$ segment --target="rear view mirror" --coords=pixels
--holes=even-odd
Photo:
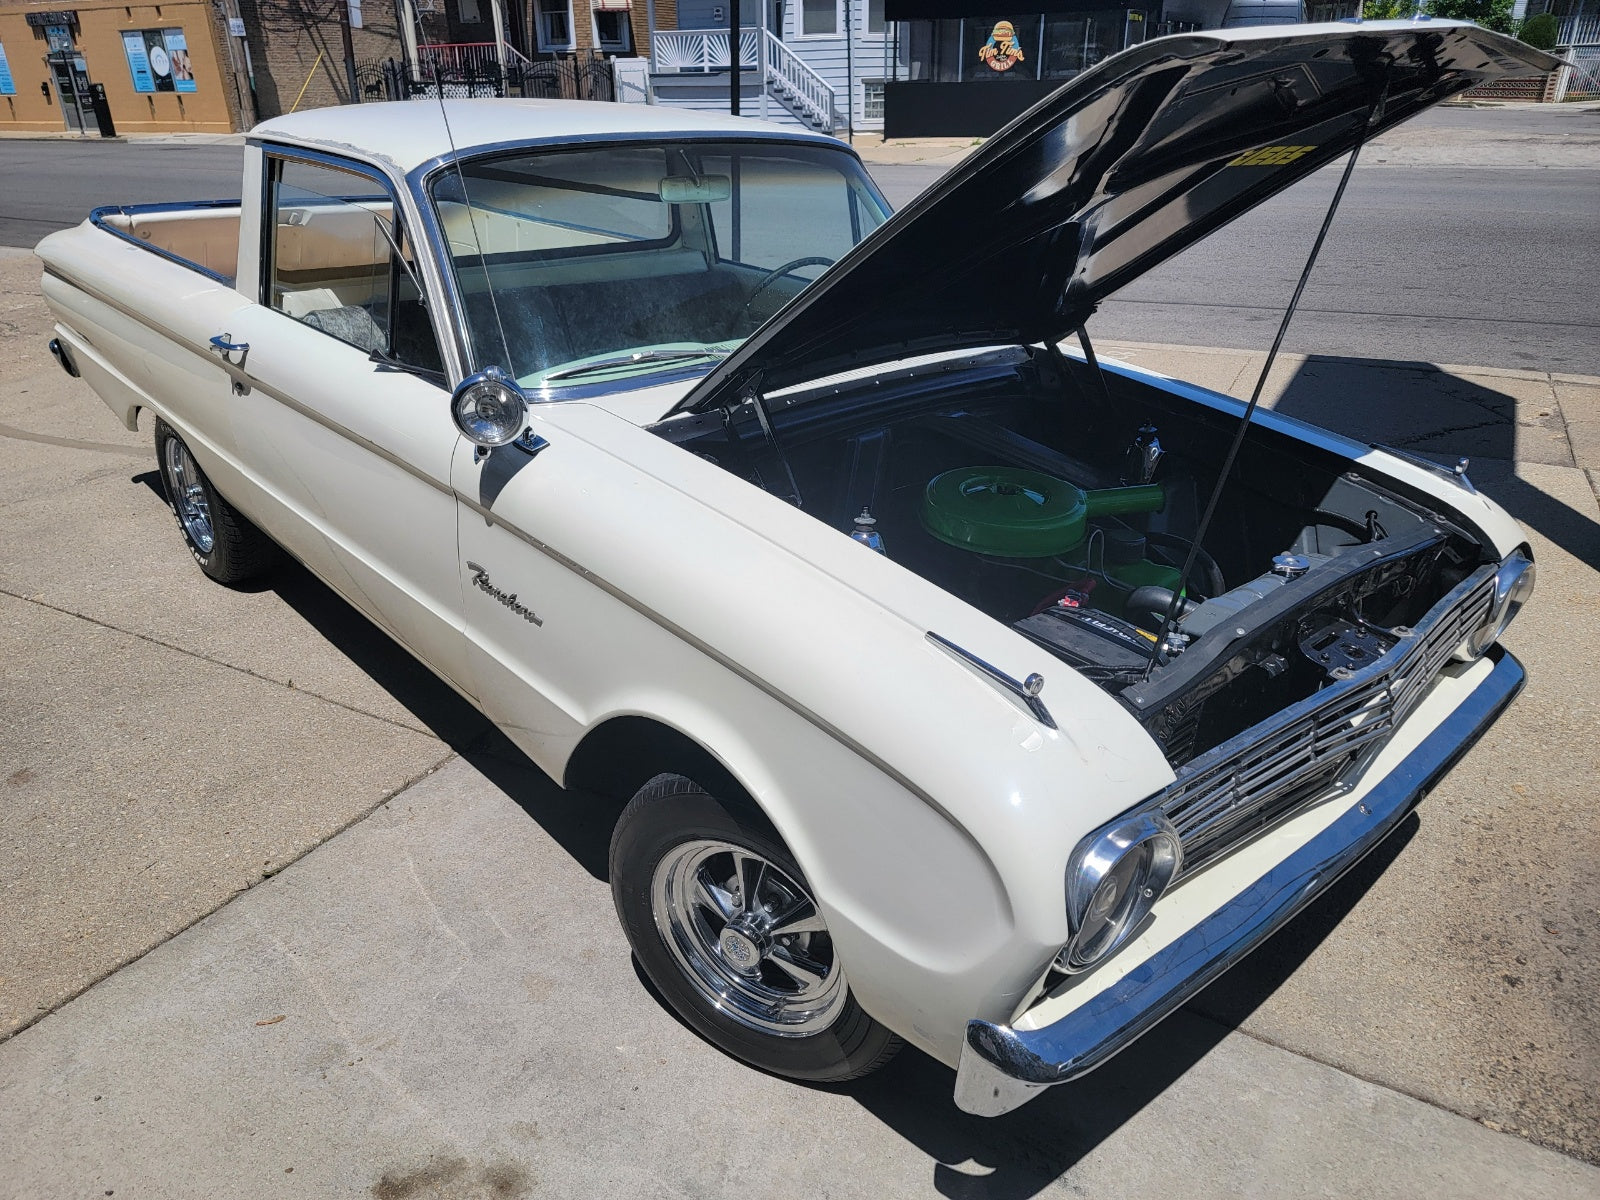
[[[726,175],[706,175],[697,177],[672,176],[661,179],[659,186],[659,194],[662,201],[671,204],[694,203],[713,203],[727,200],[731,194],[731,178]]]
[[[522,434],[527,422],[527,403],[525,395],[515,381],[499,368],[492,366],[463,380],[452,395],[452,411],[458,430],[479,447],[495,447],[510,443]]]

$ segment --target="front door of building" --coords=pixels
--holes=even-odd
[[[84,124],[84,111],[88,105],[80,105],[76,92],[74,73],[70,61],[61,61],[52,57],[49,64],[58,102],[67,128],[73,131],[82,131]]]
[[[74,48],[72,30],[66,25],[50,25],[45,27],[49,51],[47,62],[65,124],[68,130],[90,133],[99,132],[98,125],[91,106],[89,80],[85,58]]]

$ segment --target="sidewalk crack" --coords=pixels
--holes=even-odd
[[[119,633],[209,664],[240,673],[257,680],[292,691],[411,733],[438,738],[432,732],[364,709],[313,690],[297,687],[250,669],[163,640],[148,634],[118,626],[91,616],[0,586],[0,594]]]
[[[172,941],[247,894],[276,879],[308,855],[385,807],[422,781],[440,770],[459,755],[450,749],[439,759],[385,792],[370,805],[287,860],[283,867],[268,877],[253,881],[222,899],[178,928],[172,929],[151,944],[110,965],[103,973],[77,990],[58,998],[46,1011],[37,1011],[23,1023],[8,1030],[0,1029],[0,1045],[51,1016],[115,975]],[[13,595],[1,589],[0,594]]]

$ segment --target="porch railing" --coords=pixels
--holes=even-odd
[[[495,42],[422,44],[417,47],[419,66],[432,63],[439,71],[460,72],[472,71],[480,73],[499,66],[499,57]],[[532,62],[507,41],[504,45],[505,62],[507,69],[530,67]]]
[[[805,120],[830,133],[836,128],[836,91],[826,80],[800,58],[780,39],[768,32],[765,36],[768,85],[781,100],[787,102]]]
[[[740,68],[746,70],[759,68],[758,45],[765,55],[768,89],[777,99],[807,123],[830,132],[836,127],[836,90],[817,72],[807,64],[779,38],[768,32],[747,28],[740,33]],[[658,74],[703,73],[729,70],[729,30],[673,30],[656,32],[652,45],[652,72]]]
[[[1557,42],[1561,46],[1574,46],[1600,43],[1600,15],[1589,14],[1565,18],[1561,22]]]
[[[729,69],[729,30],[674,30],[655,32],[652,45],[652,69],[654,73],[699,73]],[[757,68],[757,29],[742,29],[740,39],[740,65],[742,69]]]

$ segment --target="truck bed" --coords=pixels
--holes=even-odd
[[[241,209],[239,200],[224,200],[101,207],[92,213],[90,219],[97,226],[229,285],[234,282],[237,265]]]

